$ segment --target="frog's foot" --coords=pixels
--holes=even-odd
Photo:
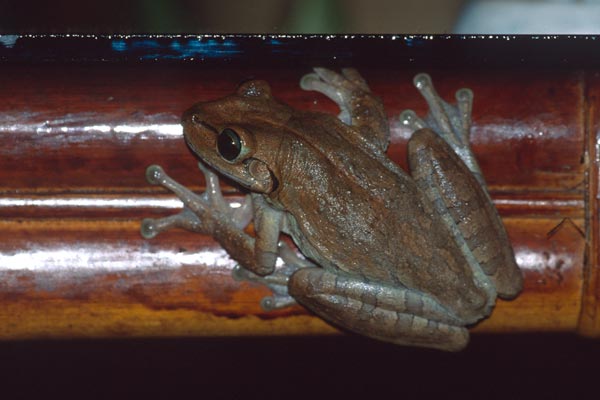
[[[343,69],[340,74],[325,68],[313,68],[314,72],[303,76],[300,82],[300,87],[305,90],[312,90],[322,93],[336,103],[340,109],[339,119],[346,124],[357,128],[361,136],[374,145],[381,151],[385,151],[389,141],[389,129],[386,115],[381,100],[372,94],[366,82],[356,70],[349,68]]]
[[[163,231],[171,228],[177,227],[204,234],[213,235],[215,223],[220,221],[230,225],[232,229],[243,230],[248,224],[252,218],[252,206],[250,196],[246,197],[245,201],[240,207],[232,208],[224,199],[221,192],[217,176],[199,162],[198,167],[203,172],[206,182],[206,191],[200,195],[196,194],[169,177],[160,166],[152,165],[147,168],[146,175],[148,181],[152,184],[163,186],[177,195],[185,205],[181,213],[164,218],[154,219],[143,219],[141,226],[141,233],[144,238],[151,238]]]
[[[328,97],[340,107],[340,113],[338,117],[341,121],[349,125],[352,124],[353,105],[351,101],[353,95],[357,92],[363,92],[370,93],[370,90],[363,78],[353,69],[342,69],[342,75],[325,68],[313,68],[314,72],[303,76],[300,82],[300,87],[305,90],[313,90],[321,93]]]
[[[465,347],[469,339],[469,333],[464,327],[465,323],[453,315],[431,297],[415,291],[398,287],[390,287],[328,272],[320,268],[304,268],[299,270],[290,277],[289,292],[296,300],[326,320],[354,332],[380,340],[397,344],[435,348],[450,351],[458,351]]]
[[[471,149],[469,141],[473,95],[472,91],[466,88],[460,89],[456,92],[457,105],[447,104],[437,93],[428,74],[420,73],[413,80],[415,86],[421,93],[429,105],[430,111],[425,120],[420,119],[412,110],[404,110],[400,117],[402,123],[414,131],[424,128],[430,128],[446,141],[465,163],[481,184],[485,185],[480,169]]]
[[[299,269],[316,266],[300,256],[284,242],[279,242],[278,249],[278,255],[281,259],[282,263],[278,265],[272,274],[264,276],[260,276],[238,265],[233,270],[233,278],[240,281],[249,281],[265,285],[274,293],[270,296],[264,297],[261,301],[262,308],[267,311],[283,308],[296,304],[295,299],[288,294],[288,283],[291,275]]]

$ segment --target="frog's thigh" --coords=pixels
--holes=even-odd
[[[510,299],[515,297],[522,289],[522,275],[516,263],[511,244],[495,207],[484,189],[467,167],[445,142],[429,129],[423,129],[414,133],[408,144],[411,174],[416,183],[445,220],[453,222],[449,226],[458,244],[465,243],[471,251],[472,257],[469,263],[476,273],[481,269],[491,280],[501,297]],[[489,279],[480,276],[480,281]]]
[[[469,339],[468,331],[460,325],[460,320],[451,315],[432,298],[417,292],[401,288],[393,288],[365,282],[355,278],[333,274],[321,268],[303,268],[293,274],[288,284],[289,292],[298,302],[311,310],[324,319],[354,332],[380,340],[403,345],[420,346],[452,351],[458,351],[465,347]]]

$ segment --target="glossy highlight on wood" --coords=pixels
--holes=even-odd
[[[53,337],[214,336],[331,334],[339,331],[298,307],[272,312],[263,312],[258,302],[270,292],[261,286],[232,280],[233,260],[210,238],[182,231],[168,231],[149,241],[139,235],[140,219],[175,214],[182,205],[174,196],[145,182],[144,171],[149,164],[161,164],[171,176],[197,192],[204,189],[203,179],[181,137],[180,114],[194,102],[222,97],[248,78],[266,79],[271,85],[274,96],[297,108],[338,114],[335,105],[324,97],[298,88],[299,78],[309,70],[301,65],[279,68],[263,59],[261,63],[234,62],[230,67],[207,63],[62,62],[0,62],[0,339]],[[443,98],[451,99],[458,88],[469,87],[475,93],[471,141],[494,200],[502,216],[525,279],[525,290],[515,301],[499,301],[491,317],[475,327],[474,332],[576,331],[589,336],[600,336],[598,224],[598,114],[600,73],[585,68],[509,69],[444,68],[432,62],[431,67],[393,62],[365,65],[360,71],[384,102],[392,131],[391,158],[405,168],[408,131],[400,122],[399,113],[409,107],[422,117],[428,109],[411,82],[416,72],[429,72]],[[224,186],[228,201],[241,202],[241,193],[232,185]]]

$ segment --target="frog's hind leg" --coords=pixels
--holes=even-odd
[[[429,105],[430,111],[424,121],[417,117],[413,110],[405,110],[401,115],[401,122],[416,131],[426,127],[431,129],[447,142],[454,151],[460,157],[484,188],[487,186],[475,157],[471,149],[469,140],[471,124],[471,117],[473,98],[472,90],[465,88],[459,89],[455,95],[457,102],[456,106],[449,104],[442,99],[435,90],[429,74],[421,73],[414,77],[413,83],[423,96]]]
[[[266,312],[291,306],[297,303],[294,298],[289,295],[288,290],[289,277],[300,268],[304,268],[315,267],[315,265],[300,256],[284,242],[279,242],[278,249],[278,256],[282,259],[282,264],[278,265],[272,274],[264,276],[257,275],[239,265],[234,268],[233,273],[233,277],[237,280],[255,282],[266,286],[274,293],[270,296],[264,297],[261,301],[261,306]]]
[[[356,70],[350,68],[342,69],[341,74],[324,68],[313,68],[314,72],[303,76],[300,82],[301,88],[305,90],[313,90],[321,93],[328,97],[340,107],[339,119],[346,124],[354,127],[361,138],[377,148],[377,152],[384,152],[387,148],[390,136],[388,122],[383,105],[380,99],[372,94],[366,82]]]
[[[469,335],[462,322],[451,314],[431,297],[412,290],[385,286],[331,273],[321,268],[303,268],[294,273],[290,279],[289,286],[290,294],[299,302],[326,320],[354,332],[380,340],[397,344],[435,348],[450,351],[457,351],[463,349],[469,341]]]
[[[460,89],[456,95],[458,106],[452,106],[443,101],[436,93],[427,74],[419,74],[413,80],[429,104],[431,111],[425,121],[421,120],[410,110],[403,112],[401,117],[405,124],[416,130],[409,142],[409,161],[412,175],[418,185],[448,224],[458,244],[464,246],[465,241],[469,250],[463,250],[474,266],[474,271],[477,276],[480,267],[489,276],[497,290],[498,295],[503,298],[513,298],[521,291],[523,283],[507,233],[489,195],[484,179],[469,144],[469,135],[473,94],[467,89]],[[486,278],[478,280],[485,284]]]

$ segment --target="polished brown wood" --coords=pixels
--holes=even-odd
[[[298,307],[267,313],[258,305],[267,288],[231,279],[232,259],[209,237],[181,231],[166,232],[149,241],[138,235],[141,218],[175,214],[181,204],[170,194],[145,182],[144,171],[149,164],[161,164],[173,178],[199,192],[205,184],[181,136],[179,114],[193,103],[230,94],[240,82],[252,76],[270,81],[274,96],[298,108],[338,113],[334,104],[320,95],[300,90],[297,83],[307,69],[223,68],[175,65],[1,65],[0,73],[0,338],[258,335],[299,335],[336,333],[335,329]],[[476,332],[576,331],[589,336],[600,336],[598,202],[600,76],[596,71],[570,70],[428,70],[440,94],[450,101],[458,87],[470,87],[475,93],[472,142],[496,204],[502,216],[525,277],[525,290],[515,301],[500,301],[491,317],[475,327]],[[411,83],[416,70],[392,68],[368,68],[360,71],[385,103],[393,132],[389,155],[406,168],[406,142],[410,133],[400,124],[399,113],[407,107],[424,116],[427,106]],[[240,195],[232,186],[224,185],[230,201],[239,201]]]

